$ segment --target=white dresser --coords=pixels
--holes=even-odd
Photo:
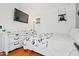
[[[1,46],[2,51],[6,53],[7,56],[8,54],[8,52],[14,50],[14,49],[22,47],[22,44],[21,44],[24,39],[23,36],[24,38],[24,33],[20,31],[16,32],[18,31],[15,31],[11,32],[4,32],[0,33],[2,34],[2,40],[1,38],[2,42],[2,45],[1,43],[2,48]]]

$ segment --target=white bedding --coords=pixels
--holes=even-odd
[[[48,52],[49,50],[48,55],[54,55],[58,56],[62,55],[60,56],[67,55],[68,54],[70,50],[72,50],[73,47],[74,49],[73,42],[70,37],[69,37],[65,35],[54,35],[49,41]]]
[[[67,35],[61,35],[63,34],[59,35],[61,34],[57,34],[53,35],[53,36],[50,40],[49,38],[48,45],[48,54],[46,55],[52,56],[50,55],[55,56],[61,56],[74,55],[72,56],[76,55],[79,55],[79,54],[75,46],[74,45],[71,37]]]

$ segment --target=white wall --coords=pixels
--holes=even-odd
[[[41,19],[41,23],[40,24],[36,24],[36,25],[35,29],[39,32],[47,32],[60,33],[67,33],[73,28],[75,28],[75,4],[67,4],[69,3],[65,4],[60,4],[46,3],[47,4],[43,3],[35,3],[37,4],[33,3],[29,3],[27,4],[21,4],[21,6],[23,6],[21,10],[22,10],[30,15],[29,20],[30,24],[29,22],[29,28],[32,28],[32,25],[31,20],[34,20],[36,16],[37,17],[40,17]],[[61,23],[63,22],[58,23],[58,15],[57,17],[58,13],[58,7],[59,9],[66,8],[66,16],[67,22],[65,23],[66,22]]]
[[[13,30],[17,31],[15,30],[23,30],[27,28],[27,24],[19,22],[13,21],[13,16],[14,18],[13,14],[14,16],[14,8],[17,7],[15,8],[20,8],[22,7],[18,4],[11,4],[5,3],[7,4],[3,3],[5,4],[0,4],[0,25],[4,26],[3,27],[3,29],[14,31]]]
[[[40,24],[36,24],[36,25],[35,29],[39,32],[46,32],[61,33],[66,33],[70,31],[70,29],[74,28],[75,26],[75,4],[60,4],[46,3],[47,4],[43,3],[35,3],[37,4],[33,3],[28,3],[24,4],[0,4],[0,25],[3,25],[4,29],[11,30],[18,30],[31,29],[33,26],[32,21],[30,21],[35,19],[35,17],[40,17],[41,19],[41,23]],[[15,7],[27,13],[28,15],[29,13],[29,23],[27,24],[19,22],[15,22],[13,21],[13,17],[14,9]],[[66,15],[67,19],[67,22],[65,23],[58,23],[58,15],[57,17],[58,13],[58,8],[66,8],[66,12],[67,16]]]

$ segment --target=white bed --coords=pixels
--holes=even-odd
[[[74,55],[72,56],[76,55],[79,55],[79,53],[73,43],[74,43],[71,37],[67,35],[63,34],[57,34],[53,35],[53,36],[50,40],[49,38],[48,47],[48,54],[46,55],[53,56],[61,56]]]
[[[48,45],[46,48],[44,45],[40,44],[39,43],[38,47],[33,46],[35,45],[30,44],[30,40],[29,42],[24,41],[24,43],[27,44],[23,46],[24,48],[25,49],[29,49],[39,53],[43,55],[52,56],[79,56],[79,52],[78,51],[73,43],[74,43],[72,39],[69,35],[63,34],[53,34],[53,36],[49,39],[47,39],[48,43]],[[37,37],[36,39],[38,39]],[[32,39],[31,38],[31,40],[32,40]]]

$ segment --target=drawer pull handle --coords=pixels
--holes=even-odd
[[[18,40],[20,38],[14,38],[14,40]]]
[[[17,36],[20,34],[15,34]]]
[[[20,43],[18,42],[19,43],[14,43],[14,45],[18,45]]]

